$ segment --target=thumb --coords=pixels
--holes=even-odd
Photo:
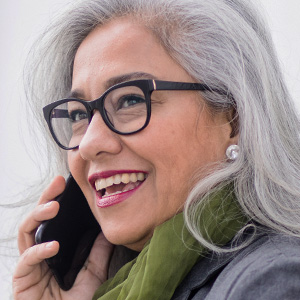
[[[105,237],[103,233],[104,232],[101,232],[96,239],[92,248],[87,264],[87,269],[99,279],[102,284],[107,278],[109,263],[113,252],[114,246],[114,245],[109,242]]]

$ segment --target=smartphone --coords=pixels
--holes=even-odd
[[[55,199],[61,205],[57,216],[50,220],[44,221],[38,228],[35,237],[36,243],[38,244],[55,240],[59,242],[60,246],[58,254],[53,257],[46,259],[46,261],[60,287],[64,290],[69,290],[73,285],[77,275],[83,266],[89,254],[95,240],[101,230],[99,225],[91,211],[89,206],[81,190],[71,174],[67,179],[65,191]]]

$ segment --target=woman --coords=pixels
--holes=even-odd
[[[61,176],[56,177],[42,195],[37,206],[21,225],[19,235],[19,245],[21,256],[14,275],[14,299],[155,299],[296,299],[300,291],[300,237],[299,136],[299,121],[282,78],[269,34],[260,16],[248,0],[216,0],[206,1],[160,0],[148,1],[86,0],[75,4],[57,20],[43,37],[43,43],[30,76],[29,89],[38,111],[50,103],[45,109],[52,136],[63,152],[58,151],[55,159],[51,148],[51,165],[65,165],[64,174],[69,170],[83,192],[92,211],[102,230],[95,242],[85,266],[79,273],[72,289],[65,291],[60,289],[44,261],[58,252],[59,246],[56,241],[34,246],[34,234],[40,222],[53,218],[59,210],[57,202],[52,200],[64,190],[66,184]],[[113,245],[122,245],[139,253],[136,259],[123,267],[107,281]],[[72,129],[69,133],[64,119],[71,120]],[[60,114],[64,103],[67,113]]]

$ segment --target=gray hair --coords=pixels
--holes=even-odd
[[[209,194],[211,190],[233,181],[237,198],[245,214],[249,219],[277,232],[300,236],[300,153],[299,122],[294,105],[285,85],[269,32],[260,15],[251,1],[247,0],[86,0],[72,3],[69,9],[54,21],[38,42],[28,69],[26,84],[30,100],[37,114],[41,113],[43,106],[65,96],[71,88],[72,72],[74,57],[81,42],[95,27],[122,16],[130,16],[147,27],[156,35],[172,57],[194,78],[221,92],[203,92],[202,96],[213,111],[222,111],[234,108],[239,137],[240,155],[235,162],[220,162],[211,174],[200,180],[191,192],[186,202],[185,215],[187,225],[197,239],[212,250],[219,251],[217,247],[204,240],[197,227],[197,217],[196,212],[202,197]],[[67,171],[66,154],[49,144],[45,153],[52,171],[48,171],[47,175]],[[44,142],[53,141],[48,135]]]

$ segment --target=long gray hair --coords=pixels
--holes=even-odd
[[[213,111],[235,110],[235,132],[239,137],[240,155],[235,162],[220,162],[213,172],[204,179],[199,180],[187,199],[185,209],[185,218],[190,230],[199,241],[211,249],[217,251],[217,247],[204,240],[198,229],[196,211],[202,197],[209,194],[211,190],[233,181],[237,198],[245,214],[252,220],[274,231],[300,236],[300,154],[299,121],[293,103],[283,80],[270,35],[260,15],[250,0],[86,0],[72,3],[69,8],[57,18],[40,39],[35,47],[26,75],[28,79],[26,83],[29,98],[36,116],[40,115],[44,105],[64,97],[70,91],[74,57],[81,42],[95,27],[122,16],[129,16],[152,31],[175,60],[194,78],[221,92],[203,92],[202,96]],[[39,143],[39,152],[42,144],[46,141],[45,153],[50,169],[46,173],[50,176],[67,171],[66,154],[60,151],[56,145],[49,145],[52,141],[46,128],[45,140]]]

